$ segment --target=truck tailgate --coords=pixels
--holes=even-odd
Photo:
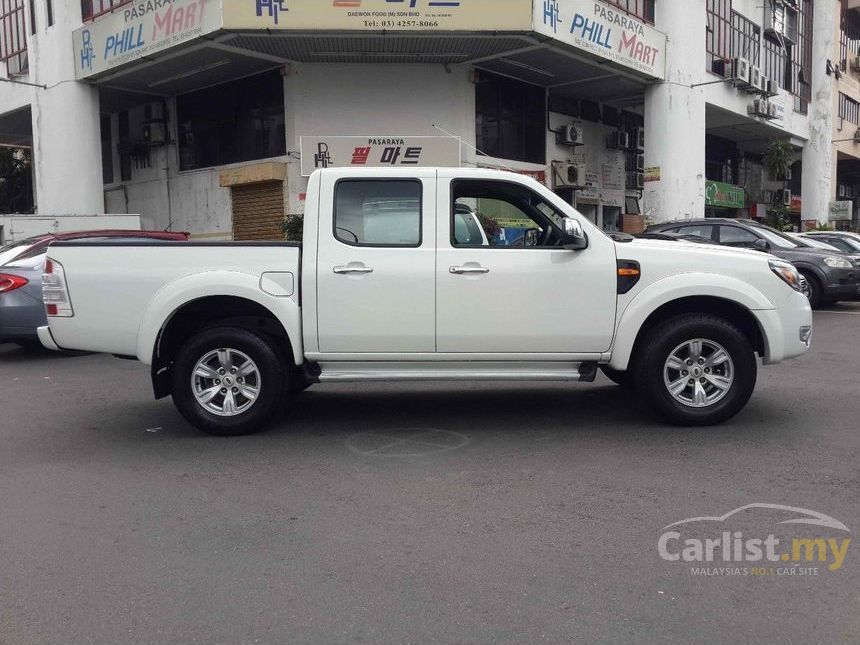
[[[233,295],[226,288],[224,294],[219,294],[219,272],[222,277],[230,273],[243,273],[248,284],[254,278],[260,294],[266,295],[259,287],[261,275],[265,272],[292,273],[295,287],[292,297],[298,302],[299,272],[301,248],[297,243],[272,243],[121,242],[57,242],[49,247],[48,258],[62,264],[74,316],[70,317],[48,317],[52,337],[61,348],[137,356],[137,343],[140,326],[153,300],[172,286],[197,276],[207,282],[207,295]]]

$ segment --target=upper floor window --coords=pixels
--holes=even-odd
[[[618,7],[628,13],[639,18],[648,23],[654,24],[655,18],[655,0],[603,0],[607,3]]]
[[[84,21],[91,19],[110,12],[120,6],[131,3],[134,0],[81,0],[82,17]]]
[[[188,170],[286,155],[283,79],[277,70],[177,96],[177,119],[179,131],[180,170]]]
[[[811,99],[813,0],[797,0],[794,7],[775,0],[766,0],[765,5],[766,26],[764,34],[764,60],[763,71],[769,78],[774,79],[794,96],[794,110],[804,114],[808,113],[808,104]]]
[[[860,125],[860,104],[855,100],[839,92],[839,118],[840,118],[856,125]]]
[[[843,71],[848,71],[854,58],[860,55],[860,11],[854,10],[849,10],[845,1],[841,5],[840,60],[841,66]]]
[[[28,68],[25,5],[24,0],[0,0],[0,62],[6,62],[8,75],[22,74],[26,72]]]
[[[476,88],[476,126],[478,149],[487,155],[509,160],[541,164],[546,163],[546,96],[544,88],[481,71]]]
[[[731,0],[707,0],[707,16],[706,49],[708,56],[709,71],[724,77],[728,71],[728,61],[738,56],[747,59],[752,66],[760,66],[761,36],[761,27],[732,9]]]

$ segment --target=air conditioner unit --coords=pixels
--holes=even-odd
[[[860,56],[854,56],[850,58],[850,67],[851,71],[856,72],[860,71]]]
[[[162,145],[166,143],[166,124],[158,122],[153,122],[143,126],[142,131],[142,138],[144,143],[151,145]]]
[[[747,58],[740,57],[731,60],[728,67],[727,74],[727,78],[734,86],[746,89],[750,86],[750,64]]]
[[[854,141],[854,143],[860,143],[860,129],[856,130],[858,131],[855,131],[853,139]]]
[[[749,81],[748,91],[755,92],[761,91],[762,87],[762,81],[761,68],[754,66],[750,66]]]
[[[792,199],[792,195],[791,191],[787,189],[780,190],[774,191],[774,202],[781,204],[787,207],[791,206]]]
[[[767,91],[768,85],[770,81],[769,77],[763,74],[760,74],[760,78],[759,89],[763,96],[767,96]]]
[[[779,118],[778,106],[776,104],[768,102],[768,118],[775,119]]]
[[[767,79],[767,83],[762,85],[765,93],[769,98],[774,97],[779,95],[780,87],[778,81],[771,79]]]
[[[585,181],[586,169],[584,164],[580,163],[565,163],[553,162],[553,184],[555,189],[562,188],[582,188],[586,185]]]
[[[644,189],[645,177],[644,173],[640,172],[636,173],[635,188],[640,190]]]
[[[636,128],[634,138],[635,138],[634,142],[636,151],[641,152],[645,152],[645,129],[641,127]]]
[[[635,164],[635,170],[639,171],[643,171],[645,166],[645,154],[637,154],[635,158],[636,159]]]
[[[630,138],[629,133],[619,130],[608,134],[606,140],[606,147],[609,149],[623,150],[629,148],[630,144]]]
[[[838,198],[843,198],[847,197],[847,187],[844,185],[838,185],[837,194]]]
[[[557,144],[561,145],[576,146],[583,145],[582,132],[576,125],[571,123],[562,127],[561,129],[556,131],[556,135]]]
[[[770,114],[768,101],[764,99],[756,99],[748,106],[748,113],[749,115],[758,117],[769,118]]]

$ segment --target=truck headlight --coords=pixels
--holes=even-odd
[[[848,259],[837,257],[829,256],[824,258],[824,262],[828,267],[835,268],[839,268],[848,269],[852,268],[852,263]]]
[[[802,292],[800,280],[800,276],[796,268],[791,263],[779,260],[769,260],[769,264],[771,271],[797,292]]]

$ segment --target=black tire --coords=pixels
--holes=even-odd
[[[629,389],[635,389],[635,380],[632,370],[622,371],[613,369],[605,365],[601,365],[600,368],[605,376],[616,384]]]
[[[819,309],[822,305],[822,292],[823,290],[820,282],[817,277],[807,272],[801,272],[801,275],[805,278],[809,285],[809,289],[808,298],[812,309]]]
[[[663,321],[649,331],[638,348],[634,371],[638,392],[646,403],[653,407],[660,415],[673,424],[688,426],[702,426],[719,424],[735,415],[746,405],[755,387],[757,374],[757,363],[753,348],[742,332],[729,322],[717,316],[708,314],[684,314]],[[664,382],[664,365],[674,349],[683,343],[694,339],[704,339],[720,344],[729,355],[734,367],[734,379],[726,394],[708,407],[692,407],[684,404],[674,398]]]
[[[275,414],[290,397],[288,369],[279,358],[279,354],[268,338],[243,328],[235,327],[217,327],[204,330],[191,338],[180,348],[172,370],[172,396],[177,409],[192,425],[209,434],[221,436],[234,436],[254,433],[263,430]],[[233,416],[220,416],[207,410],[196,399],[192,384],[192,373],[198,361],[211,351],[226,347],[242,352],[256,364],[260,374],[259,393],[248,409]]]

